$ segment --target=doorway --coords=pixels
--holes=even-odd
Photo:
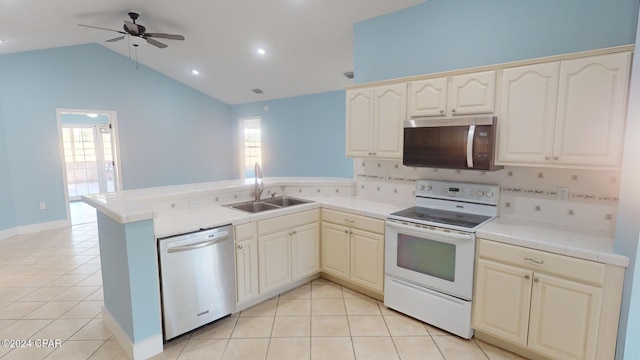
[[[59,132],[63,164],[63,168],[68,217],[75,217],[76,211],[69,212],[69,203],[81,201],[81,195],[112,192],[121,189],[117,140],[116,113],[108,111],[58,109]],[[72,218],[71,223],[76,223]]]

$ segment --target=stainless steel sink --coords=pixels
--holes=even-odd
[[[243,202],[224,205],[224,206],[235,209],[242,210],[247,212],[256,213],[264,211],[277,209],[313,202],[308,200],[304,200],[287,196],[281,196],[271,199],[266,199],[258,201],[249,201]]]
[[[286,207],[291,206],[308,203],[312,201],[295,198],[287,196],[281,196],[272,199],[268,199],[262,200],[264,202],[270,204],[276,205],[282,207]]]

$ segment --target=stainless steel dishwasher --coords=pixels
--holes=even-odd
[[[224,226],[176,236],[158,239],[164,340],[166,341],[213,321],[235,312],[234,242],[232,225]]]

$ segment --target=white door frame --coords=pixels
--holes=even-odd
[[[100,110],[75,109],[63,108],[56,108],[57,125],[59,145],[59,151],[61,163],[61,169],[63,180],[64,193],[66,208],[66,217],[68,222],[70,223],[70,203],[68,189],[68,181],[66,171],[66,165],[64,153],[64,145],[62,139],[62,120],[61,116],[63,113],[80,114],[90,114],[95,113],[108,116],[112,128],[113,154],[115,163],[116,179],[114,183],[116,191],[122,190],[122,172],[120,154],[119,131],[116,111]]]

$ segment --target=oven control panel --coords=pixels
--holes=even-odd
[[[448,199],[454,199],[478,203],[497,205],[499,194],[499,185],[459,182],[453,182],[434,180],[421,179],[417,181],[416,192],[416,196],[422,197]]]

